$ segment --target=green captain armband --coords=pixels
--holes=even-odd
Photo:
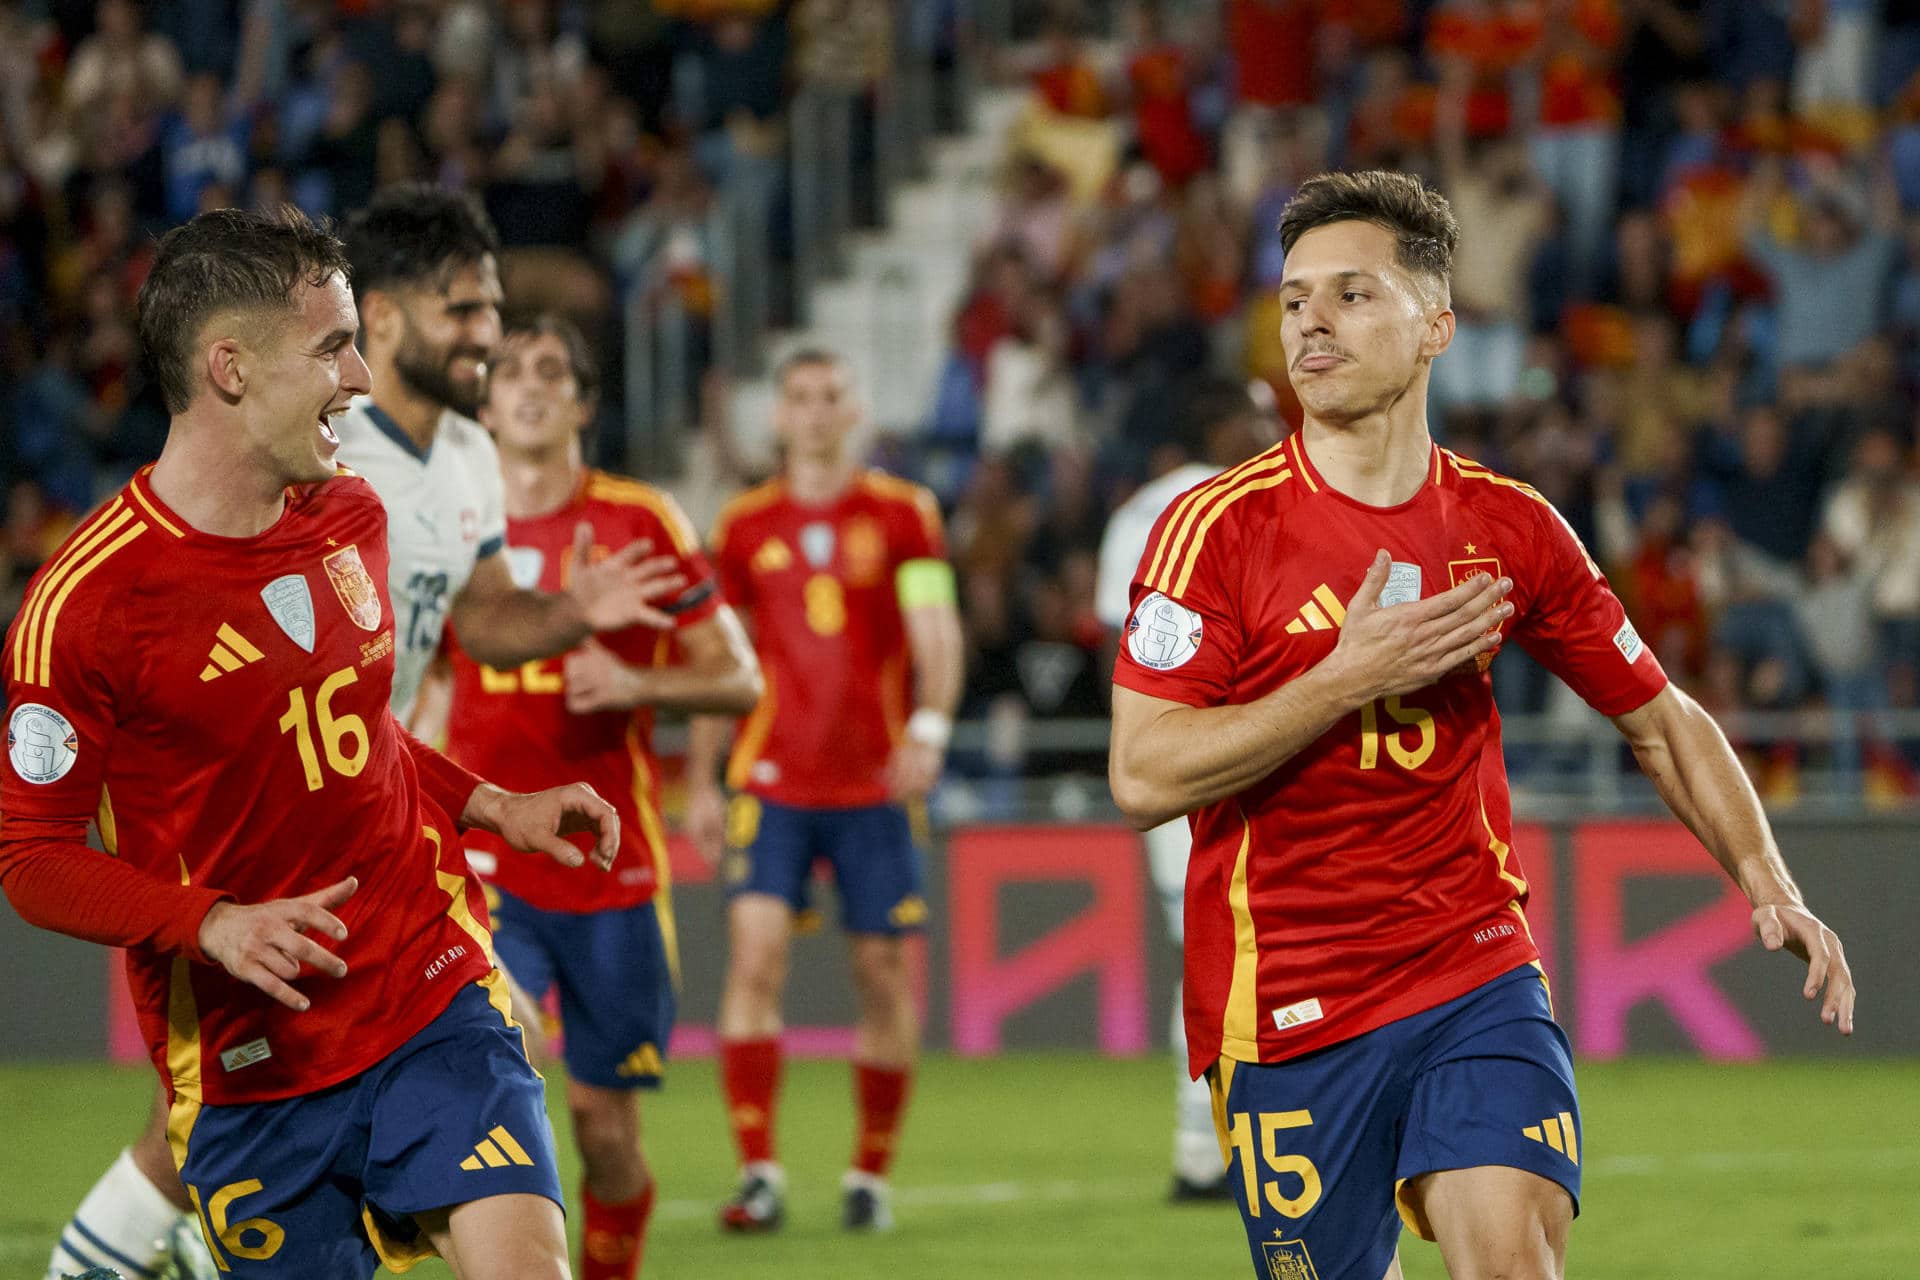
[[[928,557],[911,560],[901,564],[896,573],[896,591],[898,603],[903,610],[932,605],[954,606],[957,602],[955,576],[951,566],[943,560]]]

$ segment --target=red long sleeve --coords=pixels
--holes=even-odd
[[[232,895],[206,887],[170,884],[83,844],[85,826],[13,815],[0,820],[0,889],[25,922],[91,942],[124,947],[146,946],[167,954],[183,954],[196,963],[210,963],[197,943],[200,926],[212,905]]]
[[[414,761],[422,789],[427,798],[444,810],[463,830],[466,825],[461,819],[467,804],[483,779],[417,739],[402,726],[401,731],[403,742]]]

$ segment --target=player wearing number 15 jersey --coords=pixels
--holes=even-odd
[[[1671,685],[1569,527],[1535,491],[1432,444],[1424,420],[1428,367],[1452,334],[1446,284],[1457,230],[1444,200],[1403,174],[1328,175],[1305,184],[1284,215],[1286,348],[1305,427],[1270,451],[1191,490],[1163,514],[1138,569],[1115,681],[1112,783],[1121,808],[1142,827],[1188,812],[1195,840],[1186,889],[1186,1012],[1191,1071],[1210,1076],[1221,1139],[1258,1276],[1396,1278],[1400,1222],[1439,1244],[1456,1273],[1558,1277],[1580,1186],[1581,1127],[1566,1039],[1554,1021],[1526,917],[1527,875],[1511,847],[1509,801],[1487,666],[1504,640],[1515,640],[1621,727],[1657,788],[1751,897],[1762,940],[1811,955],[1810,989],[1828,978],[1827,1019],[1851,1030],[1852,988],[1835,936],[1805,910],[1738,764],[1710,718]]]
[[[173,416],[163,455],[72,536],[36,578],[0,661],[10,704],[7,769],[0,776],[0,888],[30,923],[129,949],[128,972],[142,1029],[171,1099],[171,1148],[217,1265],[239,1279],[366,1280],[377,1266],[445,1252],[461,1279],[565,1275],[559,1191],[541,1084],[507,1015],[479,883],[466,870],[458,832],[476,826],[575,864],[583,855],[560,836],[590,829],[603,867],[618,848],[618,816],[585,785],[517,796],[490,786],[407,735],[388,711],[394,651],[384,510],[364,480],[335,470],[332,419],[367,382],[341,244],[291,211],[277,219],[219,210],[167,234],[140,297],[140,334]],[[107,854],[84,844],[91,819]]]

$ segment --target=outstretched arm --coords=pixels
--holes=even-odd
[[[637,624],[667,629],[673,622],[663,606],[686,585],[671,556],[651,556],[651,544],[636,541],[597,562],[589,563],[593,531],[584,523],[577,529],[566,590],[552,593],[519,589],[512,581],[503,551],[483,558],[452,605],[449,619],[471,657],[499,670],[566,652],[595,632],[616,630]]]
[[[1809,911],[1780,853],[1757,796],[1732,749],[1713,718],[1688,695],[1670,685],[1645,705],[1613,719],[1666,804],[1709,850],[1753,906],[1753,927],[1767,950],[1787,949],[1809,963],[1803,994],[1811,1001],[1825,988],[1821,1019],[1852,1035],[1855,995],[1853,978],[1838,936]]]

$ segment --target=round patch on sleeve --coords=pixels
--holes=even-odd
[[[79,744],[74,728],[64,716],[49,707],[34,703],[23,703],[12,710],[8,723],[7,739],[9,760],[18,776],[31,784],[44,785],[57,781],[69,771],[77,758]]]
[[[1154,592],[1142,599],[1129,618],[1126,627],[1126,640],[1130,654],[1139,664],[1155,670],[1165,671],[1182,666],[1196,654],[1202,641],[1202,619],[1199,614],[1159,592]]]

